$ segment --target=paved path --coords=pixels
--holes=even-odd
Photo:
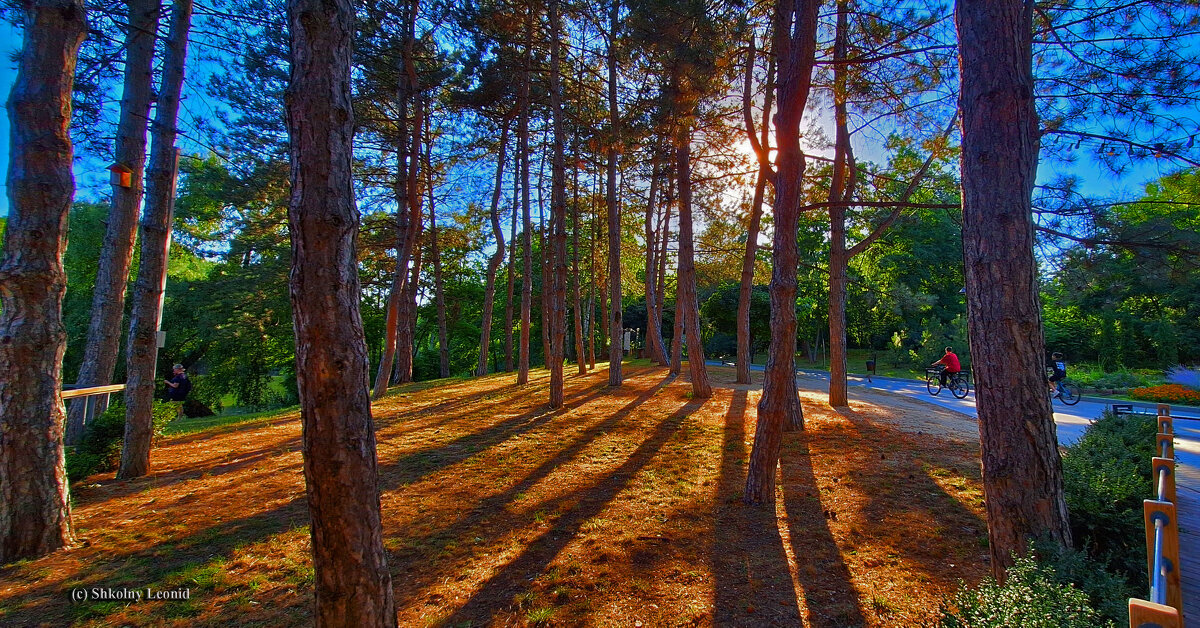
[[[1185,626],[1200,628],[1200,421],[1180,420],[1175,422],[1175,451],[1177,467],[1177,510],[1180,520],[1181,569]],[[946,391],[935,397],[930,395],[923,381],[874,376],[869,383],[865,376],[849,375],[849,388],[864,388],[891,392],[977,417],[973,390],[966,398],[959,400]],[[1068,445],[1078,440],[1088,425],[1102,414],[1108,404],[1085,400],[1069,407],[1057,400],[1053,403],[1059,444]],[[827,389],[828,372],[800,369],[798,373],[798,384],[811,389]],[[1187,416],[1200,416],[1200,410],[1173,408],[1173,412]],[[1149,413],[1156,413],[1156,404],[1135,404]],[[753,370],[764,370],[762,365],[752,365]],[[724,365],[716,361],[709,361],[714,365]]]

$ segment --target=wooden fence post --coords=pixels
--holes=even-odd
[[[1148,573],[1151,585],[1156,581],[1154,572],[1155,554],[1155,525],[1157,520],[1162,520],[1162,557],[1165,574],[1165,599],[1167,605],[1182,611],[1182,600],[1179,564],[1179,529],[1175,505],[1169,501],[1144,500],[1144,519],[1146,532]]]
[[[1129,606],[1130,628],[1182,628],[1182,623],[1180,613],[1178,609],[1172,607],[1134,598],[1129,598]]]

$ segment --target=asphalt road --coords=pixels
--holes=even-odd
[[[849,388],[863,388],[887,391],[930,403],[968,415],[977,417],[973,390],[965,399],[956,399],[945,389],[937,397],[930,395],[923,381],[873,376],[870,383],[863,375],[849,375]],[[1060,444],[1069,445],[1078,440],[1088,425],[1102,414],[1108,403],[1090,401],[1086,398],[1074,406],[1067,406],[1057,399],[1053,403],[1058,437]],[[1180,468],[1180,476],[1190,476],[1197,479],[1195,486],[1200,488],[1200,421],[1183,420],[1175,422],[1176,434],[1175,444],[1177,465],[1189,467],[1188,472]],[[797,376],[798,384],[807,389],[827,389],[828,372],[799,369]],[[1148,412],[1155,413],[1156,404],[1133,404]],[[1194,412],[1188,410],[1187,416],[1200,416],[1200,411]],[[760,365],[753,365],[751,369],[760,371],[765,368]],[[708,361],[714,365],[729,365],[718,361]],[[1185,414],[1180,408],[1176,413]]]

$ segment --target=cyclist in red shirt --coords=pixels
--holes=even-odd
[[[953,352],[952,347],[947,346],[945,349],[945,355],[939,360],[933,363],[933,365],[941,364],[946,367],[939,373],[939,380],[942,387],[947,386],[948,378],[953,375],[961,372],[961,365],[958,356]]]

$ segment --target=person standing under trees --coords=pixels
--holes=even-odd
[[[170,379],[166,380],[166,396],[168,401],[185,401],[191,389],[192,385],[182,364],[175,364],[173,367],[173,375]]]
[[[930,366],[941,364],[945,367],[939,374],[940,385],[944,387],[947,386],[948,379],[961,371],[961,365],[958,357],[953,351],[953,347],[947,346],[943,357]]]

